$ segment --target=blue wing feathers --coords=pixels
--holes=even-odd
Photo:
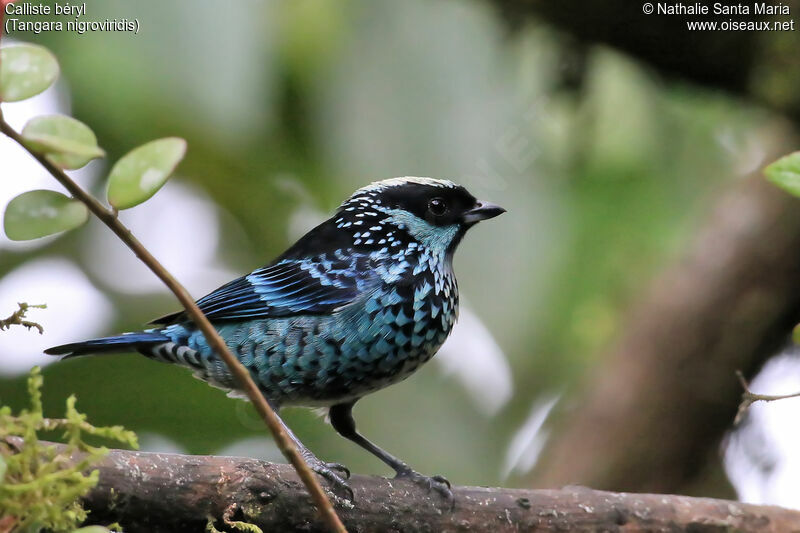
[[[371,270],[363,271],[352,268],[359,257],[350,257],[343,261],[334,255],[333,259],[327,256],[305,259],[285,259],[271,266],[260,268],[248,275],[232,281],[197,301],[200,308],[211,321],[219,321],[258,318],[274,318],[305,314],[321,314],[331,312],[337,308],[353,301],[362,291],[374,274]],[[174,323],[187,319],[182,312],[154,321],[159,324]]]

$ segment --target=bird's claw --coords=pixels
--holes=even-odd
[[[336,496],[341,497],[344,495],[344,499],[350,502],[354,502],[354,493],[352,489],[345,480],[350,477],[350,471],[344,466],[338,463],[324,463],[320,461],[313,461],[308,464],[312,470],[327,480],[330,486],[331,490]]]
[[[439,475],[435,475],[429,478],[432,486],[435,484],[440,484],[445,485],[447,490],[450,491],[451,487],[451,484],[448,479],[443,476]]]
[[[426,488],[429,492],[434,491],[440,494],[443,498],[449,502],[452,508],[454,505],[454,497],[451,488],[451,483],[444,477],[440,475],[436,475],[429,477],[421,474],[413,470],[404,471],[398,472],[395,478],[408,479],[416,484]]]
[[[327,468],[336,472],[345,479],[349,479],[351,476],[351,472],[346,466],[339,463],[333,462],[328,463],[324,463]]]

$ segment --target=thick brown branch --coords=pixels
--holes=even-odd
[[[752,505],[729,501],[677,496],[600,492],[581,487],[569,487],[559,490],[527,490],[496,488],[454,487],[455,504],[452,510],[441,498],[410,482],[377,477],[355,476],[351,481],[355,496],[354,506],[339,503],[337,510],[351,532],[382,531],[425,532],[476,531],[506,532],[529,531],[726,531],[780,532],[800,530],[800,512],[773,507]],[[100,484],[84,499],[92,521],[99,523],[120,522],[126,532],[194,532],[203,531],[208,515],[218,520],[218,528],[225,512],[236,509],[231,518],[256,524],[265,531],[326,531],[314,511],[308,496],[291,467],[236,457],[190,456],[113,450],[99,466]]]
[[[544,451],[534,482],[541,487],[575,482],[611,490],[682,492],[703,473],[700,462],[715,456],[722,437],[730,427],[739,406],[741,390],[734,371],[741,369],[749,377],[782,346],[800,315],[800,202],[755,175],[724,194],[682,261],[661,276],[634,310],[617,345],[592,372],[581,398]]]
[[[116,212],[108,209],[71,179],[63,170],[55,165],[44,155],[28,147],[21,136],[4,120],[0,109],[0,131],[16,142],[29,153],[75,198],[80,201],[99,219],[165,284],[181,303],[190,318],[202,332],[209,345],[224,362],[267,426],[284,456],[288,459],[297,471],[311,495],[319,511],[330,526],[330,530],[342,533],[346,532],[313,472],[306,463],[282,426],[278,417],[261,393],[249,372],[229,350],[227,346],[212,324],[205,316],[189,293],[143,245],[119,219]]]

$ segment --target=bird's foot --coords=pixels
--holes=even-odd
[[[338,473],[342,478],[347,479],[351,478],[351,473],[349,469],[345,466],[339,463],[333,462],[328,463],[324,463],[325,467]]]
[[[350,502],[354,502],[354,494],[352,489],[346,481],[350,476],[350,472],[348,468],[341,464],[337,463],[325,463],[319,460],[307,460],[310,468],[329,482],[328,483],[332,492],[338,497],[342,497]]]
[[[454,505],[454,497],[451,488],[450,482],[443,476],[437,475],[429,477],[410,469],[397,472],[395,479],[407,479],[422,487],[426,488],[428,492],[434,491],[440,494],[444,499],[450,503],[451,509]]]

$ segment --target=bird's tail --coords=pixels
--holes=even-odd
[[[120,352],[133,351],[170,341],[169,337],[157,331],[142,331],[144,332],[126,333],[121,335],[89,340],[57,346],[45,350],[45,354],[64,356],[66,358],[84,355],[101,354]]]

